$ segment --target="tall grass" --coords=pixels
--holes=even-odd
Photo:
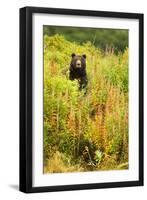
[[[51,37],[44,36],[44,146],[44,173],[55,172],[90,171],[95,170],[123,169],[128,167],[128,49],[123,53],[116,55],[112,52],[111,53],[103,52],[99,49],[95,48],[90,42],[80,45],[65,40],[63,36],[56,35]],[[69,71],[68,71],[72,52],[79,54],[87,54],[87,65],[88,83],[86,95],[78,89],[78,81],[70,81],[68,77]]]

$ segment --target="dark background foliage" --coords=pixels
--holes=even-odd
[[[128,47],[128,30],[114,29],[93,28],[89,28],[73,27],[53,26],[52,26],[44,26],[44,35],[52,36],[56,34],[62,35],[68,40],[72,42],[75,42],[79,44],[82,44],[88,41],[89,41],[95,46],[98,48],[100,48],[105,51],[105,50],[114,48],[113,49],[115,53],[118,53],[120,51],[124,51],[125,48]]]

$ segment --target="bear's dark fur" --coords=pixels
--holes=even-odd
[[[72,57],[69,70],[70,71],[69,75],[69,79],[72,80],[77,79],[79,82],[79,88],[80,90],[86,87],[87,83],[88,83],[86,69],[86,56],[85,54],[81,56],[79,55],[75,55],[74,53],[71,55]]]

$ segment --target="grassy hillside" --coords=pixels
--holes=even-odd
[[[63,36],[57,35],[50,37],[46,35],[44,37],[44,173],[53,172],[91,171],[96,170],[121,169],[128,168],[128,49],[117,55],[112,52],[103,52],[99,49],[96,48],[89,42],[79,45],[73,42],[66,41]],[[78,81],[70,81],[68,77],[69,71],[68,71],[72,53],[81,54],[86,54],[88,81],[87,93],[84,96],[84,91],[78,91]]]

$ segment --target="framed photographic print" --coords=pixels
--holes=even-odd
[[[139,186],[143,185],[143,14],[133,13],[127,13],[81,10],[77,10],[50,8],[26,7],[20,9],[20,191],[29,193],[34,192],[45,192],[69,190],[76,190],[106,188],[135,186]]]

